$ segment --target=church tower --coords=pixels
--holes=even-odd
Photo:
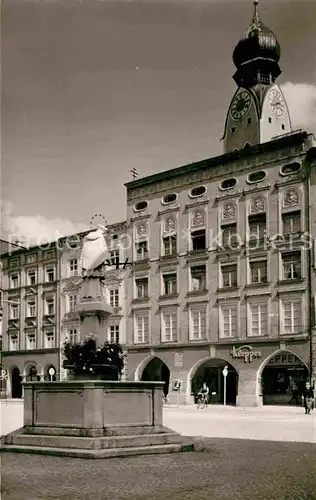
[[[236,71],[233,77],[238,87],[228,109],[223,139],[224,143],[224,153],[261,143],[266,142],[277,136],[291,132],[291,123],[286,101],[280,88],[275,82],[281,72],[278,62],[280,58],[280,46],[273,32],[260,21],[258,10],[258,1],[254,1],[254,14],[251,23],[244,36],[238,43],[233,53],[233,62],[236,67]]]

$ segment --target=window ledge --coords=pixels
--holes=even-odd
[[[174,340],[165,340],[161,339],[161,344],[163,344],[165,346],[170,346],[168,345],[172,346],[179,343],[178,339]]]
[[[297,333],[292,333],[288,334],[284,333],[280,333],[279,338],[280,339],[292,340],[303,339],[307,339],[309,336],[309,334],[305,332],[299,332]]]
[[[145,257],[147,258],[134,260],[132,264],[135,266],[140,265],[148,264],[149,266],[149,257]]]
[[[251,288],[262,287],[266,287],[271,285],[271,282],[259,282],[257,283],[251,283],[246,285],[245,288]]]
[[[217,288],[217,292],[222,292],[233,291],[237,291],[241,288],[239,286],[235,285],[234,286],[220,287]]]
[[[170,299],[174,299],[179,297],[179,293],[176,293],[172,294],[164,294],[159,296],[159,300]]]
[[[188,252],[188,257],[190,257],[203,256],[208,257],[207,248],[203,248],[205,249],[193,250]]]
[[[197,344],[204,343],[208,340],[206,336],[205,337],[198,339],[196,339],[190,338],[189,341],[190,344],[196,343]]]
[[[210,291],[207,289],[203,289],[205,290],[201,290],[191,291],[187,292],[187,296],[190,297],[198,296],[207,294]]]
[[[149,300],[149,296],[145,296],[147,297],[135,298],[132,300],[132,303],[137,303],[135,304],[139,303],[148,302]]]
[[[305,279],[303,278],[300,278],[296,279],[292,279],[278,280],[277,283],[279,285],[298,284],[306,282],[305,281]]]
[[[176,259],[178,259],[179,255],[176,253],[172,253],[174,254],[162,255],[160,256],[160,260],[163,261],[171,260]]]

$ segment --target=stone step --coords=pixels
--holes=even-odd
[[[29,446],[7,445],[4,446],[1,451],[6,452],[20,453],[37,454],[55,456],[61,456],[77,458],[96,459],[102,459],[129,456],[172,453],[194,451],[194,446],[191,444],[182,444],[169,444],[148,446],[116,448],[97,450],[76,449],[51,447]]]
[[[55,427],[49,426],[45,427],[35,426],[25,426],[19,430],[21,434],[23,428],[23,434],[38,435],[38,434],[45,435],[65,436],[88,437],[101,437],[122,436],[157,434],[161,433],[172,432],[172,430],[160,425],[155,426],[147,425],[141,426],[110,426],[103,428],[95,428],[91,429],[70,427]]]
[[[18,446],[29,446],[59,448],[84,449],[93,449],[98,450],[102,449],[125,448],[171,444],[176,444],[180,443],[184,440],[180,434],[173,432],[165,433],[142,435],[123,436],[101,437],[94,438],[88,437],[59,436],[49,435],[40,435],[16,433],[6,436],[4,444]]]

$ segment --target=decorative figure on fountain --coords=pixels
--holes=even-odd
[[[100,339],[100,335],[105,338],[107,326],[105,324],[109,315],[113,313],[111,306],[107,303],[105,293],[105,267],[108,253],[107,246],[104,235],[107,233],[107,227],[99,225],[96,230],[92,231],[86,235],[83,241],[83,247],[79,261],[83,282],[79,294],[79,300],[76,309],[80,316],[81,321],[80,330],[80,336],[83,338],[91,332]]]
[[[83,246],[80,258],[79,264],[81,268],[83,283],[81,290],[80,297],[83,299],[87,299],[104,300],[104,276],[105,262],[108,254],[106,242],[104,236],[108,229],[104,226],[99,225],[96,230],[92,231],[86,235],[83,241]]]

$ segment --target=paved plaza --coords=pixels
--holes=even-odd
[[[199,449],[203,451],[155,456],[133,457],[102,460],[87,460],[58,457],[2,453],[2,500],[121,500],[125,499],[134,500],[316,500],[316,446],[308,443],[287,443],[204,438],[197,443]]]
[[[90,460],[34,455],[6,453],[1,454],[2,468],[2,500],[51,500],[55,499],[76,500],[146,500],[294,500],[316,500],[316,462],[315,415],[307,416],[302,408],[290,407],[277,408],[269,407],[248,409],[212,406],[198,411],[194,405],[183,407],[164,407],[164,424],[186,435],[198,435],[194,439],[197,451],[193,452],[155,456],[131,457],[102,460]]]
[[[302,442],[316,443],[316,410],[310,415],[305,415],[303,407],[292,407],[288,406],[280,407],[264,406],[260,408],[249,408],[213,406],[198,410],[194,405],[175,407],[165,407],[164,412],[164,424],[182,434],[189,436],[200,436],[222,438],[263,440],[275,441]]]

